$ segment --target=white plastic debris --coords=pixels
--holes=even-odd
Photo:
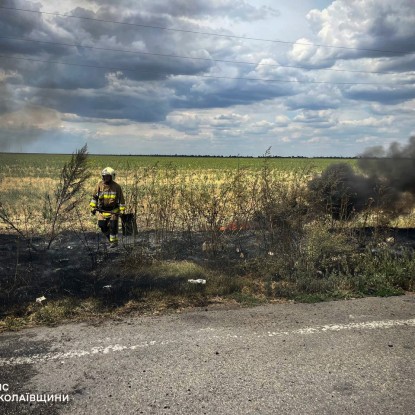
[[[71,246],[67,246],[67,249],[73,249],[73,247]]]
[[[206,280],[204,279],[189,279],[188,282],[194,284],[206,284]]]
[[[36,298],[36,302],[41,304],[42,302],[46,300],[46,297],[42,296],[43,297]]]
[[[107,285],[103,286],[103,289],[111,289],[112,287],[112,285]]]

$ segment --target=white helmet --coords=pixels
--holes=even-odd
[[[103,169],[101,173],[102,176],[110,175],[112,178],[112,180],[115,180],[116,173],[114,169],[110,167],[107,167]]]

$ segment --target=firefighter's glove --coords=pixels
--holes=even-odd
[[[95,216],[97,209],[93,208],[92,210],[91,208],[91,215]]]

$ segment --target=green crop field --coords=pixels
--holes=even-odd
[[[256,158],[238,157],[160,156],[146,156],[104,155],[90,155],[89,160],[91,171],[98,171],[108,165],[120,172],[157,166],[165,169],[171,167],[183,171],[234,170],[240,168],[255,170],[262,169],[265,159],[269,168],[282,172],[289,172],[306,169],[315,172],[323,171],[328,165],[338,162],[346,162],[355,165],[356,159],[314,158],[286,158],[260,157]],[[55,178],[66,161],[70,160],[70,155],[0,153],[0,174],[4,177],[44,177]]]

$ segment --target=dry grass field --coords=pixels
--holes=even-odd
[[[334,161],[327,159],[321,159],[239,158],[123,156],[89,156],[89,167],[91,174],[83,189],[85,203],[80,205],[75,220],[72,214],[67,217],[72,226],[78,226],[80,221],[87,229],[93,229],[95,221],[89,215],[88,203],[89,197],[99,179],[102,168],[109,165],[117,170],[117,182],[123,187],[128,205],[128,210],[136,214],[140,229],[150,229],[165,228],[169,230],[198,229],[206,227],[206,216],[216,209],[215,225],[223,226],[235,220],[236,215],[242,216],[243,223],[255,212],[260,202],[258,195],[265,176],[274,189],[277,182],[280,192],[282,184],[294,187],[305,185],[312,176],[321,171]],[[2,189],[2,206],[11,212],[13,222],[18,223],[26,230],[26,234],[46,232],[43,205],[48,194],[52,194],[59,183],[59,175],[63,166],[71,156],[32,154],[0,154],[0,178]],[[4,232],[8,227],[2,223],[1,228]],[[345,160],[345,162],[355,164],[355,160]]]

